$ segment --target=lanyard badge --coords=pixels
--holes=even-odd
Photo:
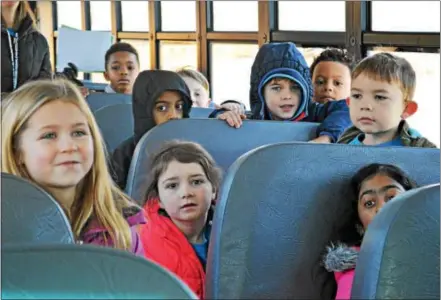
[[[13,90],[17,89],[18,81],[18,35],[16,32],[12,38],[11,37],[11,33],[7,30],[8,35],[9,43],[11,58],[12,68],[13,86]]]

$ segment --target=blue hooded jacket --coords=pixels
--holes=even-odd
[[[332,142],[336,142],[345,130],[352,125],[349,114],[349,110],[347,105],[345,99],[321,104],[312,102],[313,90],[309,67],[301,53],[291,41],[285,43],[270,43],[262,46],[257,54],[251,70],[250,95],[251,119],[266,120],[272,120],[271,113],[268,111],[263,94],[263,89],[266,83],[275,78],[286,78],[292,80],[300,87],[301,93],[301,99],[299,107],[295,114],[289,121],[297,121],[316,122],[321,123],[318,129],[317,136],[326,135],[330,137]]]

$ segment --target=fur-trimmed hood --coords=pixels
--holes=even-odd
[[[359,249],[358,247],[350,247],[344,244],[339,244],[336,245],[332,244],[326,248],[326,253],[323,258],[323,264],[327,271],[332,272],[341,272],[352,269],[355,269],[356,263],[358,257]]]

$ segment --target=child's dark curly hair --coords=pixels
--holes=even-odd
[[[317,57],[316,57],[310,67],[310,72],[312,77],[315,67],[321,62],[337,62],[347,66],[351,72],[355,64],[354,58],[344,49],[332,48],[330,48],[325,50]]]

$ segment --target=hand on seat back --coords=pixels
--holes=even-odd
[[[238,103],[229,102],[229,103],[222,104],[220,107],[235,112],[239,114],[245,114],[245,110],[244,106]]]
[[[245,114],[236,112],[234,111],[227,111],[217,116],[218,119],[225,120],[230,127],[240,128],[242,124],[242,120],[246,119],[246,118]]]
[[[311,143],[318,143],[327,144],[331,143],[331,139],[330,137],[326,135],[321,135],[323,136],[319,136],[319,137],[309,141]]]

